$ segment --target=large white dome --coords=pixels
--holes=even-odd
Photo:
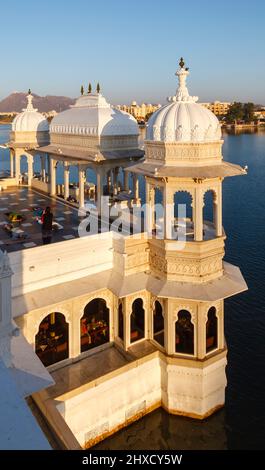
[[[221,126],[216,116],[209,110],[196,102],[198,98],[189,96],[188,90],[186,86],[186,79],[189,73],[182,63],[180,68],[176,73],[179,79],[179,86],[175,96],[169,98],[170,103],[157,110],[150,118],[148,122],[147,129],[146,139],[150,140],[168,142],[204,142],[221,140]]]
[[[75,104],[69,109],[59,114],[53,118],[50,128],[51,133],[56,134],[73,134],[99,136],[115,136],[138,135],[139,133],[137,122],[133,116],[127,113],[114,108],[110,105],[100,93],[89,93],[78,98]]]
[[[27,108],[22,111],[24,112],[19,113],[13,121],[12,124],[12,132],[49,132],[49,124],[47,120],[43,115],[33,108],[32,103],[33,96],[29,93],[27,97],[28,103]]]

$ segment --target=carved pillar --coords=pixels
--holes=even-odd
[[[85,204],[84,189],[85,182],[86,178],[86,173],[84,168],[80,165],[79,165],[78,169],[79,173],[79,209],[83,209]]]
[[[152,235],[152,231],[154,227],[154,187],[148,182],[146,182],[146,220],[145,229],[149,236],[151,236]]]
[[[71,324],[72,334],[72,338],[71,345],[69,342],[69,356],[71,357],[75,357],[79,356],[81,352],[80,341],[80,320],[79,316],[78,316],[73,313],[77,311],[77,306],[75,310],[75,301],[73,304],[73,308],[71,318],[72,319]]]
[[[135,202],[137,203],[139,199],[139,181],[138,176],[139,175],[135,174],[133,176],[133,189]]]
[[[10,177],[13,178],[14,176],[14,150],[12,149],[10,149]]]
[[[47,182],[49,182],[50,178],[50,155],[48,154],[46,154],[47,168],[47,173],[46,171],[47,175]]]
[[[31,154],[27,154],[28,170],[28,186],[31,186],[33,177],[33,166],[34,158]]]
[[[50,157],[50,195],[56,195],[56,160]]]
[[[124,349],[127,350],[130,346],[130,323],[131,315],[130,317],[131,311],[131,303],[128,301],[130,300],[126,298],[124,303],[125,307],[124,318]]]
[[[164,238],[167,239],[172,239],[172,230],[174,215],[174,207],[172,190],[169,188],[167,184],[166,183],[163,189],[163,196],[164,218]]]
[[[113,171],[113,194],[116,195],[118,194],[118,176],[119,168],[114,168]]]
[[[172,355],[176,353],[175,348],[175,321],[173,313],[173,306],[172,302],[169,298],[166,303],[165,317],[165,345],[166,351],[168,355]]]
[[[102,167],[98,167],[100,168],[97,168],[97,206],[98,214],[102,213],[101,212],[101,208],[103,192],[104,178],[104,170]]]
[[[15,153],[15,172],[16,184],[18,185],[20,181],[20,159],[21,159],[20,155],[16,150]]]
[[[203,239],[203,196],[202,189],[200,185],[198,185],[195,190],[195,199],[194,203],[195,207],[194,206],[195,211],[194,230],[194,235],[195,233],[194,239],[197,241],[202,241]]]
[[[208,310],[204,303],[199,303],[197,309],[198,313],[197,318],[198,319],[197,324],[197,354],[199,359],[203,359],[205,357],[206,351],[206,330],[207,312]],[[194,333],[194,338],[195,340],[196,336]],[[196,350],[195,346],[193,350]]]
[[[167,354],[169,354],[169,342],[170,344],[169,335],[169,330],[170,328],[168,320],[168,306],[169,302],[168,299],[165,299],[163,307],[164,319],[164,347]]]
[[[128,192],[129,190],[129,173],[128,171],[124,171],[124,190]]]
[[[111,171],[110,169],[107,173],[107,184],[108,194],[112,193],[111,192],[112,184]]]
[[[70,168],[66,161],[65,163],[64,166],[64,198],[66,201],[69,197],[69,178]]]
[[[46,180],[46,175],[45,158],[46,158],[45,155],[41,155],[40,160],[41,158],[41,179],[44,183]]]
[[[213,192],[213,201],[214,221],[216,235],[217,237],[222,236],[222,188],[220,183],[217,190],[217,194]]]

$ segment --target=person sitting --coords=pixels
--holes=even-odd
[[[21,223],[23,219],[23,216],[20,214],[18,214],[13,212],[9,212],[5,214],[8,218],[10,222],[17,222]]]

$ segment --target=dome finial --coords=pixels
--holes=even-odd
[[[32,103],[33,99],[33,95],[32,94],[31,89],[28,90],[27,101],[28,103],[26,108],[25,111],[35,111],[37,110],[33,108],[33,104]]]
[[[186,81],[187,77],[189,74],[189,68],[185,67],[185,63],[183,59],[183,57],[181,57],[179,63],[179,67],[180,67],[175,74],[178,78],[179,82],[179,85],[176,91],[176,96],[169,99],[171,101],[197,102],[198,98],[199,97],[194,96],[190,96],[186,85]]]
[[[182,68],[184,68],[185,63],[183,57],[181,57],[179,62],[179,66]]]

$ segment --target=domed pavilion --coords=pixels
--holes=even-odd
[[[27,184],[31,187],[33,176],[33,169],[35,150],[41,146],[49,144],[49,123],[43,114],[39,113],[37,109],[32,106],[33,96],[30,89],[27,96],[27,106],[22,112],[17,115],[12,123],[12,127],[10,135],[10,142],[7,144],[10,149],[10,174],[11,178],[15,178],[17,185],[21,180],[21,158],[25,156],[27,160],[28,171],[27,172]],[[41,159],[42,167],[42,174],[44,174],[44,158]]]
[[[83,208],[85,204],[85,186],[87,169],[93,170],[96,175],[96,195],[97,207],[100,212],[101,198],[105,186],[108,194],[119,200],[119,192],[122,192],[125,199],[128,194],[129,187],[128,182],[128,173],[124,174],[123,187],[118,186],[118,174],[123,172],[123,168],[131,164],[133,160],[138,159],[143,156],[143,151],[139,150],[138,141],[139,132],[136,120],[129,114],[112,107],[101,93],[98,85],[96,93],[89,92],[81,95],[69,109],[58,114],[52,121],[50,128],[50,144],[40,149],[40,151],[50,156],[50,194],[55,196],[57,192],[56,183],[56,170],[58,163],[62,162],[64,169],[64,176],[63,195],[65,199],[69,199],[69,170],[71,166],[77,166],[79,175],[79,207]],[[137,175],[134,179],[134,191],[137,203],[139,197]]]

